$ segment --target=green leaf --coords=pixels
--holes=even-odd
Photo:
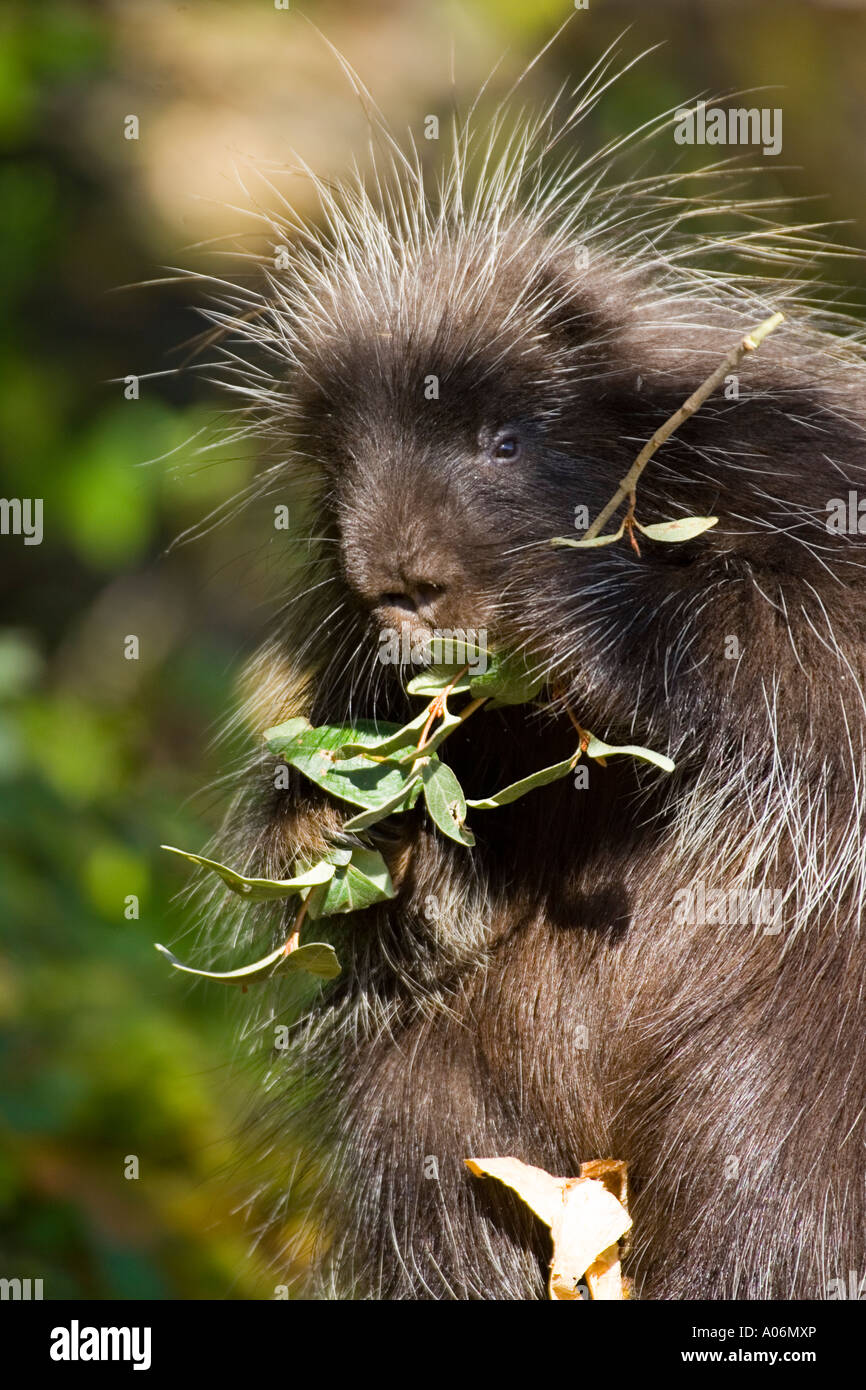
[[[440,724],[435,733],[429,738],[420,754],[416,748],[411,748],[394,760],[402,765],[410,764],[418,757],[431,757],[442,742],[462,722],[460,716],[450,713],[443,716]]]
[[[476,640],[468,641],[462,640],[452,633],[450,636],[441,632],[434,634],[428,646],[429,654],[427,660],[430,666],[441,669],[450,669],[455,672],[461,671],[465,666],[473,667],[478,664],[479,656],[486,654],[486,642],[481,643]],[[464,637],[468,636],[464,629]]]
[[[617,541],[624,535],[624,523],[616,533],[597,536],[590,539],[577,540],[566,537],[558,537],[552,538],[549,544],[556,548],[564,547],[585,549],[596,548],[609,545]]]
[[[463,667],[438,667],[434,666],[421,672],[410,680],[406,688],[409,694],[432,696],[438,695],[453,682]],[[456,694],[468,692],[470,688],[470,673],[466,672],[453,686],[452,693]]]
[[[426,805],[433,821],[444,834],[464,845],[471,846],[475,844],[474,835],[464,826],[467,804],[462,789],[454,773],[447,765],[440,762],[432,762],[423,769],[423,782]]]
[[[326,862],[320,862],[298,876],[282,881],[263,878],[247,878],[227,866],[197,854],[184,851],[168,844],[160,847],[184,858],[195,864],[215,872],[231,890],[256,901],[282,898],[326,882],[334,875],[334,866]]]
[[[642,534],[658,542],[675,543],[690,540],[710,529],[718,523],[718,517],[684,517],[673,521],[645,526],[635,521],[635,525]]]
[[[395,735],[374,746],[377,756],[390,755],[389,761],[400,766],[412,765],[419,756],[429,757],[461,722],[460,716],[449,712],[443,716],[435,732],[425,743],[423,751],[419,753],[417,743],[429,717],[429,707]],[[365,751],[364,746],[359,744],[346,745],[337,755],[338,760]]]
[[[404,786],[390,801],[379,807],[359,813],[343,823],[342,830],[348,832],[355,832],[366,829],[392,814],[400,810],[408,809],[407,795],[414,791],[416,782],[420,784],[421,772],[416,770],[415,774],[408,778]],[[417,791],[414,798],[417,799]]]
[[[491,653],[486,656],[486,670],[476,672],[471,669],[463,673],[453,688],[453,694],[470,693],[476,698],[495,698],[498,705],[525,703],[534,698],[544,683],[544,675],[530,668],[523,653]],[[407,688],[410,694],[434,696],[442,693],[463,668],[459,666],[433,667],[412,679]],[[479,662],[480,651],[476,650],[470,653],[473,666]]]
[[[519,781],[509,785],[493,796],[488,798],[468,801],[467,805],[472,808],[483,809],[494,809],[512,802],[538,787],[549,784],[566,776],[575,766],[579,755],[575,754],[570,758],[541,770]]]
[[[287,739],[278,730],[268,730],[265,735],[268,748],[329,793],[365,810],[380,808],[391,801],[407,785],[408,771],[392,761],[374,762],[365,756],[337,760],[337,751],[352,741],[363,747],[373,749],[382,736],[401,732],[399,725],[360,721],[355,727],[328,725],[303,731],[296,737]],[[411,792],[410,806],[420,793],[420,786]]]
[[[356,847],[352,852],[349,863],[338,866],[330,882],[312,890],[307,899],[307,912],[311,920],[360,910],[377,902],[394,898],[396,894],[385,859],[376,851]]]
[[[245,986],[249,984],[302,970],[325,979],[331,979],[340,974],[340,966],[332,946],[326,943],[308,943],[287,954],[283,945],[266,957],[249,965],[232,971],[216,972],[196,969],[185,965],[165,947],[156,942],[156,949],[162,953],[175,968],[183,972],[224,983]]]
[[[335,846],[331,846],[323,856],[327,863],[332,864],[336,867],[341,867],[346,865],[350,862],[352,855],[352,849]]]
[[[486,672],[476,675],[471,675],[470,688],[473,697],[494,697],[494,707],[526,703],[535,698],[544,684],[545,675],[530,667],[523,652],[491,654]]]
[[[289,742],[298,737],[301,733],[312,730],[313,726],[307,718],[301,716],[291,719],[280,725],[269,728],[265,733],[266,740],[279,739]]]
[[[616,755],[628,755],[648,762],[667,772],[673,772],[675,768],[674,762],[666,756],[639,746],[628,745],[624,746],[611,746],[591,735],[586,751],[587,755],[592,758],[601,758]]]
[[[338,750],[353,740],[365,749],[374,750],[382,740],[402,731],[403,726],[385,721],[358,720],[355,725],[339,725],[325,724],[314,728],[307,720],[290,720],[286,724],[265,729],[264,737],[270,751],[277,755],[283,755],[286,749],[298,747],[305,748],[319,748],[331,752]]]
[[[378,756],[387,756],[406,747],[417,743],[429,715],[429,708],[424,711],[409,723],[398,729],[396,733],[390,734],[374,742],[348,742],[336,751],[337,761],[373,752]]]

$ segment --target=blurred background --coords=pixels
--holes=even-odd
[[[501,94],[574,6],[567,0],[327,0],[304,0],[286,11],[272,0],[4,0],[0,22],[0,441],[0,497],[44,498],[44,541],[0,535],[0,1277],[43,1278],[45,1298],[272,1298],[278,1231],[249,1259],[249,1170],[241,1118],[251,1084],[235,1053],[233,1014],[218,986],[187,986],[152,950],[155,939],[183,943],[183,909],[171,902],[187,876],[157,848],[162,841],[199,849],[226,808],[215,783],[230,755],[215,733],[233,705],[246,660],[264,633],[291,550],[251,537],[248,519],[208,528],[194,543],[167,548],[253,478],[258,460],[236,444],[198,458],[188,440],[213,428],[217,396],[194,372],[175,373],[186,343],[201,327],[194,284],[119,289],[162,276],[167,265],[210,269],[209,244],[244,229],[242,179],[250,161],[287,164],[300,155],[321,175],[339,175],[366,152],[366,120],[337,62],[306,15],[358,69],[396,132],[423,130],[423,116],[467,104],[500,58],[493,91]],[[622,31],[625,58],[662,43],[615,88],[580,132],[587,149],[701,93],[777,87],[759,103],[784,109],[784,151],[760,183],[764,195],[822,196],[807,215],[847,223],[839,237],[866,246],[866,5],[851,0],[589,0],[525,82],[531,103],[578,79]],[[291,175],[279,185],[303,213],[314,215],[308,183]],[[855,261],[836,269],[858,303],[864,272]],[[139,400],[126,401],[120,377],[142,375]],[[124,637],[139,635],[140,659],[124,660]],[[139,1156],[140,1179],[123,1176],[127,1155]],[[128,115],[139,117],[139,139],[123,138]],[[671,144],[655,154],[671,163],[685,153]]]

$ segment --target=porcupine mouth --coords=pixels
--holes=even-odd
[[[451,627],[433,626],[429,623],[406,620],[394,625],[377,619],[375,632],[379,658],[383,664],[395,665],[407,679],[421,671],[433,667],[469,667],[472,674],[481,674],[486,669],[488,654],[494,648],[487,628],[458,625]]]

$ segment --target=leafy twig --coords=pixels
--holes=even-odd
[[[643,447],[613,495],[579,541],[560,537],[550,543],[575,547],[604,544],[618,539],[626,531],[635,550],[634,527],[643,531],[654,539],[671,541],[689,539],[715,523],[716,518],[686,518],[656,527],[644,528],[635,519],[636,488],[643,471],[657,450],[684,422],[697,412],[710,395],[719,387],[747,353],[755,351],[769,334],[785,320],[781,313],[775,313],[744,337],[727,355],[721,364],[695,391],[672,416],[661,425]],[[629,510],[619,531],[611,536],[600,536],[604,526],[626,498],[629,502]],[[695,523],[704,522],[697,530]]]
[[[358,835],[390,816],[410,810],[422,795],[430,818],[441,833],[470,848],[475,838],[465,823],[467,809],[494,810],[569,774],[583,755],[601,762],[614,753],[637,757],[671,772],[673,765],[665,756],[635,746],[612,747],[600,742],[568,712],[581,740],[573,756],[512,783],[490,797],[468,801],[452,769],[438,758],[437,747],[481,708],[527,703],[537,697],[544,680],[517,654],[493,655],[484,672],[468,676],[469,667],[428,669],[408,683],[408,693],[427,697],[427,709],[403,726],[359,722],[355,726],[327,725],[316,728],[299,717],[265,732],[269,749],[325,791],[359,809],[341,824],[343,832]],[[289,879],[249,878],[202,855],[173,851],[216,873],[232,891],[255,900],[302,895],[286,942],[264,959],[230,972],[191,971],[162,947],[158,947],[176,968],[245,988],[250,983],[302,968],[329,979],[340,971],[333,949],[323,942],[299,945],[303,922],[361,910],[397,894],[381,852],[357,842],[350,847],[331,842],[318,863]],[[469,701],[457,715],[447,708],[450,694],[469,694]]]

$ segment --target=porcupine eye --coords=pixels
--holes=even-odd
[[[497,438],[494,442],[491,452],[492,458],[497,461],[513,461],[519,457],[521,450],[520,440],[514,433],[507,433]]]

